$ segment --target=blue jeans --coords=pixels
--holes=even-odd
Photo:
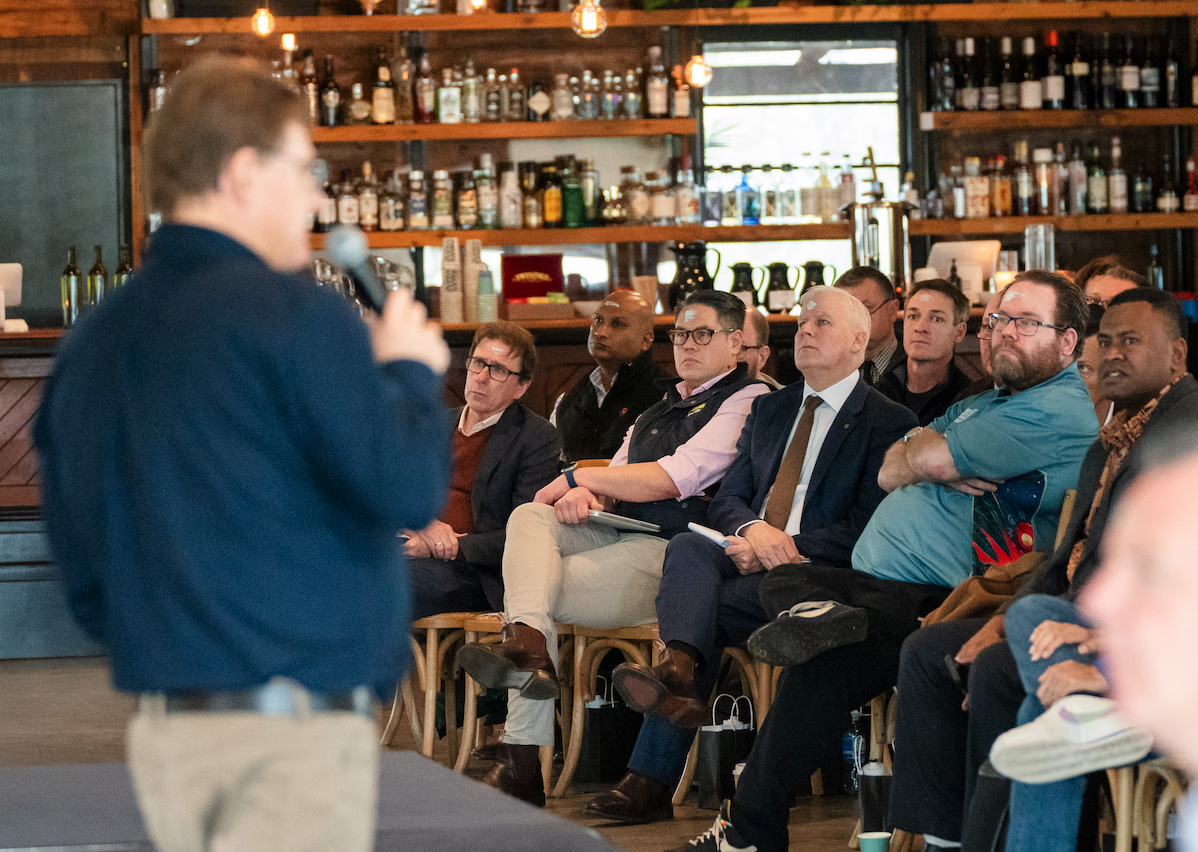
[[[1084,775],[1052,783],[1035,785],[1012,782],[1010,798],[1010,820],[1007,839],[1007,852],[1075,852],[1078,828],[1086,780]],[[1046,709],[1036,695],[1040,676],[1052,665],[1071,660],[1095,665],[1096,655],[1079,653],[1077,644],[1063,644],[1047,658],[1033,661],[1030,656],[1030,635],[1041,622],[1051,621],[1088,626],[1075,605],[1062,598],[1044,595],[1029,595],[1015,602],[1006,613],[1005,630],[1026,694],[1018,714],[1018,724],[1027,724],[1042,715]]]

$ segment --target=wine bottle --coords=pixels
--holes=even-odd
[[[1065,69],[1058,49],[1059,43],[1058,31],[1050,29],[1045,36],[1046,51],[1044,76],[1042,80],[1042,108],[1047,109],[1063,109],[1065,105]]]
[[[88,272],[87,277],[87,308],[94,308],[104,299],[108,292],[109,273],[102,261],[102,245],[95,245],[95,262]]]
[[[121,244],[118,249],[118,265],[112,276],[111,286],[113,290],[123,287],[128,281],[129,277],[132,273],[131,256],[130,246]]]
[[[1088,169],[1087,167],[1088,212],[1095,214],[1105,214],[1109,212],[1109,200],[1107,176],[1101,160],[1100,150],[1097,142],[1092,142],[1090,147]]]
[[[1150,261],[1146,273],[1149,288],[1150,287],[1159,290],[1164,290],[1164,282],[1163,269],[1160,264],[1158,259],[1159,253],[1158,247],[1155,243],[1150,246]]]
[[[1000,106],[999,70],[995,67],[991,38],[987,35],[983,41],[981,80],[981,109],[989,111],[998,110]]]
[[[373,85],[371,96],[371,118],[374,124],[393,124],[396,120],[396,88],[392,79],[391,70],[386,58],[384,48],[379,47],[376,64],[376,78]]]
[[[400,46],[399,58],[396,63],[392,78],[395,88],[395,123],[410,124],[414,122],[414,93],[415,69],[405,46]]]
[[[1088,59],[1084,52],[1083,39],[1080,33],[1074,33],[1074,53],[1072,61],[1068,67],[1068,103],[1070,109],[1088,109],[1092,107],[1091,92],[1091,71]]]
[[[1195,158],[1191,156],[1187,158],[1187,186],[1185,194],[1183,198],[1183,209],[1187,212],[1193,212],[1198,211],[1198,176],[1195,171]]]
[[[1146,108],[1156,108],[1160,107],[1161,81],[1160,68],[1157,63],[1155,48],[1155,40],[1149,37],[1147,41],[1143,63],[1140,68],[1140,87],[1141,107]]]
[[[1164,105],[1169,108],[1175,108],[1179,106],[1180,100],[1180,80],[1179,65],[1174,38],[1171,34],[1168,42],[1164,78]]]
[[[1110,33],[1102,33],[1101,59],[1099,66],[1099,75],[1100,83],[1099,92],[1096,97],[1101,108],[1106,109],[1113,109],[1118,107],[1116,69],[1110,50]]]
[[[975,41],[971,36],[964,39],[964,52],[959,83],[961,96],[961,104],[963,109],[969,111],[977,111],[980,106],[980,90],[977,72],[975,65]]]
[[[302,61],[300,81],[300,86],[306,100],[310,119],[313,125],[320,123],[321,112],[320,107],[320,94],[316,68],[315,59],[311,50],[305,50],[302,57]]]
[[[1129,109],[1140,107],[1140,68],[1134,59],[1133,40],[1129,34],[1125,39],[1125,48],[1124,57],[1118,75],[1121,100],[1120,107]]]
[[[67,328],[71,327],[79,317],[86,298],[86,288],[82,274],[76,262],[76,247],[72,244],[68,250],[68,262],[61,275],[61,295],[63,315],[63,325]]]
[[[1127,176],[1121,165],[1121,145],[1119,136],[1113,136],[1111,142],[1112,149],[1111,156],[1111,166],[1108,178],[1109,209],[1112,214],[1118,214],[1127,213],[1129,208],[1128,183]]]
[[[1025,110],[1036,109],[1041,109],[1043,104],[1043,91],[1038,71],[1035,53],[1035,39],[1029,35],[1023,42],[1024,67],[1020,87],[1020,108]]]
[[[324,126],[335,126],[340,123],[341,93],[335,78],[334,67],[334,58],[330,55],[326,55],[324,67],[324,81],[320,94],[321,110],[320,123]]]
[[[1019,109],[1020,99],[1020,84],[1016,76],[1012,56],[1013,45],[1011,37],[1002,37],[1001,42],[1002,59],[1000,75],[1000,105],[1003,110],[1014,110]]]

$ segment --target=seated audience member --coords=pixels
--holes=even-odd
[[[1083,289],[1088,304],[1096,304],[1106,308],[1117,294],[1132,288],[1147,286],[1147,279],[1142,275],[1122,266],[1118,257],[1113,254],[1095,259],[1079,270],[1076,280],[1076,285]]]
[[[997,386],[994,378],[990,361],[990,351],[992,330],[985,318],[998,310],[1001,295],[1001,291],[992,296],[983,309],[983,320],[979,325],[977,336],[979,343],[979,360],[983,375],[968,386],[958,395],[954,402],[959,402],[969,397],[995,389]]]
[[[906,744],[897,756],[890,808],[892,825],[923,835],[935,846],[947,848],[959,845],[963,812],[969,803],[977,771],[997,736],[1013,726],[1022,701],[1036,697],[1024,689],[1034,681],[1022,681],[1010,647],[1002,639],[1006,618],[1000,614],[990,619],[972,618],[929,626],[909,637],[903,647],[899,679],[900,699],[896,735]],[[1171,295],[1141,288],[1119,294],[1105,313],[1098,338],[1101,357],[1099,373],[1103,393],[1114,402],[1116,414],[1087,453],[1077,483],[1077,498],[1060,547],[1026,581],[1019,594],[1059,596],[1073,602],[1099,563],[1099,547],[1110,508],[1133,481],[1143,463],[1138,438],[1198,417],[1198,383],[1184,372],[1186,345],[1180,334],[1180,313]],[[969,712],[961,709],[962,694],[945,665],[945,655],[955,655],[959,665],[971,664],[968,676]],[[1071,664],[1056,670],[1046,678],[1061,687],[1078,668]],[[1076,841],[1077,812],[1068,830]],[[1055,658],[1035,672],[1035,683]],[[1076,653],[1076,648],[1063,648],[1057,654]],[[1069,827],[1070,817],[1065,813],[1060,825]],[[1047,691],[1045,698],[1061,697]]]
[[[502,564],[508,518],[515,507],[526,502],[558,475],[560,443],[556,430],[546,421],[517,402],[528,390],[537,356],[531,333],[514,323],[502,321],[484,324],[475,333],[466,365],[465,406],[454,411],[456,425],[452,439],[452,473],[448,501],[439,518],[419,531],[407,531],[406,549],[413,594],[413,619],[444,612],[501,609],[503,597]]]
[[[1099,349],[1098,332],[1105,309],[1102,305],[1095,303],[1089,306],[1089,313],[1083,349],[1077,361],[1079,371],[1088,388],[1100,424],[1105,426],[1114,414],[1114,404],[1102,393],[1099,372],[1102,354]]]
[[[1198,672],[1193,663],[1194,648],[1198,646],[1198,571],[1194,571],[1194,553],[1198,551],[1198,528],[1193,519],[1193,493],[1198,474],[1198,421],[1192,420],[1170,431],[1145,440],[1144,472],[1127,490],[1113,514],[1103,546],[1103,562],[1079,601],[1085,616],[1097,627],[1113,696],[1129,722],[1148,728],[1157,746],[1166,753],[1193,779],[1198,773]],[[1198,793],[1193,785],[1181,809],[1179,839],[1182,852],[1198,852]]]
[[[889,372],[874,385],[884,395],[912,411],[921,425],[925,426],[945,411],[971,382],[955,363],[955,347],[965,336],[970,306],[969,300],[959,289],[943,279],[931,279],[915,284],[905,302],[903,329],[903,344],[907,359]]]
[[[835,288],[845,290],[862,302],[871,316],[870,339],[865,350],[865,361],[862,366],[862,374],[869,385],[875,385],[887,373],[905,362],[906,355],[895,333],[895,324],[900,306],[893,286],[887,276],[877,269],[866,266],[858,266],[848,270],[840,276],[834,284]]]
[[[534,500],[512,512],[503,564],[506,621],[500,645],[467,644],[457,656],[464,669],[482,685],[510,689],[508,715],[497,763],[485,782],[531,803],[545,804],[538,746],[554,743],[554,698],[558,695],[556,621],[605,628],[644,624],[657,619],[654,607],[667,541],[693,521],[706,523],[707,492],[713,492],[735,454],[736,443],[753,399],[769,389],[747,378],[747,368],[736,361],[742,347],[745,306],[739,298],[724,292],[700,291],[689,296],[678,309],[671,335],[680,382],[640,417],[608,467],[570,470],[539,491]],[[588,519],[589,510],[605,510],[661,526],[658,534],[628,532]]]
[[[1003,294],[992,340],[991,364],[1003,387],[955,405],[928,427],[915,427],[887,452],[878,483],[890,492],[875,511],[852,552],[852,572],[814,564],[777,566],[762,580],[762,605],[782,615],[750,636],[749,648],[760,661],[785,666],[773,704],[761,727],[730,806],[726,805],[710,831],[681,849],[775,852],[788,848],[787,820],[797,787],[839,738],[850,711],[895,684],[902,640],[918,627],[920,617],[939,604],[952,588],[996,557],[974,544],[974,525],[995,513],[1020,518],[1012,551],[1051,543],[1067,485],[1075,482],[1083,454],[1097,432],[1092,406],[1073,361],[1086,313],[1080,292],[1066,280],[1049,272],[1022,272]]]
[[[594,316],[588,338],[588,351],[597,363],[596,368],[557,400],[550,419],[561,434],[564,460],[571,463],[584,459],[610,459],[620,447],[625,435],[640,414],[663,397],[668,376],[653,360],[654,318],[652,307],[636,291],[624,289],[613,292],[604,299]]]
[[[804,558],[848,570],[853,545],[884,494],[876,481],[886,450],[916,423],[913,415],[867,386],[859,373],[870,328],[869,312],[848,293],[817,286],[803,295],[795,340],[795,363],[804,380],[756,400],[739,440],[736,454],[708,511],[709,523],[730,541],[725,549],[696,532],[682,532],[668,543],[656,609],[666,656],[659,666],[620,665],[612,675],[617,688],[633,708],[647,714],[625,777],[614,789],[593,799],[586,809],[610,819],[639,823],[672,818],[671,794],[682,773],[695,728],[711,718],[707,703],[725,646],[739,644],[769,618],[760,601],[761,579],[776,565]]]
[[[739,359],[747,365],[749,378],[760,380],[776,391],[784,386],[763,371],[771,356],[770,337],[770,327],[768,318],[758,310],[747,308],[744,332],[744,341]]]

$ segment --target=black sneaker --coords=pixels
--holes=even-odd
[[[724,799],[719,814],[710,830],[682,845],[666,852],[757,852],[757,847],[746,842],[731,823],[729,815],[730,801]]]
[[[810,601],[797,604],[773,621],[756,630],[748,639],[748,649],[757,660],[773,666],[799,665],[831,649],[863,641],[869,632],[866,610],[831,601]]]

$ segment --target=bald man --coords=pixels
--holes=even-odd
[[[652,306],[634,290],[616,290],[606,298],[595,313],[588,339],[588,350],[598,365],[591,373],[559,398],[550,420],[558,429],[563,441],[563,458],[569,462],[594,458],[613,458],[629,428],[646,409],[661,399],[669,376],[653,361],[654,317]]]
[[[884,495],[877,478],[887,449],[917,422],[913,413],[870,388],[859,374],[870,332],[870,315],[860,302],[846,292],[820,286],[804,294],[795,342],[795,363],[804,380],[756,399],[737,445],[737,453],[709,509],[708,520],[728,541],[726,548],[697,533],[680,533],[668,545],[656,605],[666,655],[659,666],[622,665],[615,670],[614,683],[631,707],[647,714],[627,774],[617,787],[589,803],[588,811],[625,822],[648,822],[672,817],[671,793],[682,772],[695,728],[711,716],[705,702],[716,676],[723,647],[738,644],[775,614],[764,611],[758,592],[764,575],[777,565],[808,558],[849,571],[853,545]]]

